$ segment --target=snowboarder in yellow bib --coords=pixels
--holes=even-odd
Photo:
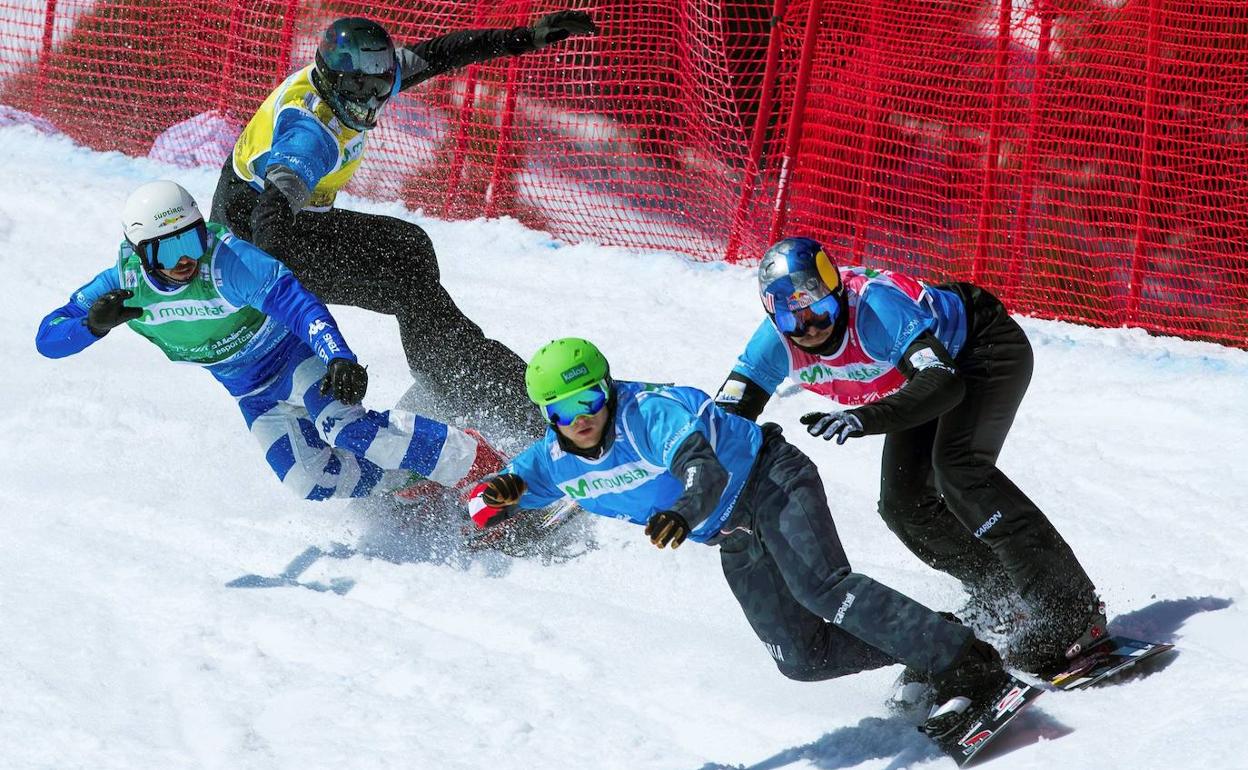
[[[442,73],[474,63],[537,51],[572,36],[596,34],[597,28],[587,13],[563,10],[543,17],[530,27],[456,31],[414,45],[396,46],[382,25],[365,18],[339,18],[324,31],[313,63],[288,76],[265,100],[242,133],[222,171],[213,202],[212,218],[282,260],[304,285],[328,303],[356,306],[397,317],[404,350],[424,401],[437,404],[439,410],[521,444],[539,436],[543,428],[522,397],[524,362],[465,316],[441,284],[436,253],[426,232],[408,221],[335,208],[335,198],[363,160],[368,131],[376,126],[386,102],[402,91]]]

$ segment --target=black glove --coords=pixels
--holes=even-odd
[[[860,419],[850,410],[840,412],[813,412],[805,414],[800,418],[800,422],[807,426],[808,433],[813,436],[822,436],[826,441],[835,438],[838,445],[844,444],[847,439],[864,435],[863,426]]]
[[[539,19],[532,27],[534,49],[538,50],[551,44],[559,42],[571,36],[597,34],[599,29],[586,12],[566,10],[549,14]]]
[[[497,476],[487,481],[481,493],[482,500],[489,506],[500,508],[506,508],[517,504],[528,487],[520,475],[508,473]]]
[[[251,242],[266,251],[272,254],[289,232],[293,225],[295,217],[290,202],[280,188],[270,182],[266,182],[265,188],[251,214],[250,222],[251,228]]]
[[[321,382],[320,395],[330,395],[335,399],[345,404],[357,404],[362,401],[367,389],[368,377],[366,368],[356,362],[343,358],[334,358],[329,362],[327,372]]]
[[[493,527],[509,519],[513,515],[512,507],[517,504],[527,487],[523,479],[515,474],[504,474],[479,483],[472,491],[468,503],[468,513],[478,530]]]
[[[86,325],[90,332],[97,337],[102,337],[115,327],[128,321],[139,318],[144,312],[141,308],[129,307],[124,305],[125,300],[133,297],[133,292],[126,289],[116,289],[108,292],[96,300],[89,308],[86,319]]]
[[[690,528],[684,517],[674,511],[659,511],[650,518],[645,528],[645,533],[656,547],[663,548],[670,544],[673,550],[679,547],[685,540],[690,532]]]

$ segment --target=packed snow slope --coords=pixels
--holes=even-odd
[[[598,548],[562,564],[487,556],[446,560],[371,557],[353,550],[374,523],[357,506],[294,500],[271,475],[232,400],[204,371],[168,364],[155,347],[122,328],[77,356],[55,362],[38,356],[32,343],[40,318],[115,258],[121,201],[139,183],[164,176],[185,184],[207,209],[216,172],[188,171],[79,147],[20,125],[0,129],[6,173],[0,198],[0,387],[3,483],[0,488],[0,767],[27,770],[186,768],[213,770],[333,769],[653,770],[953,767],[882,703],[898,667],[816,684],[781,678],[723,585],[715,549],[691,544],[675,552],[655,550],[636,527],[602,519],[593,524]],[[1248,352],[1140,333],[1021,319],[1036,348],[1036,375],[1000,464],[1047,511],[1098,584],[1118,629],[1176,642],[1183,651],[1146,677],[1088,692],[1047,695],[1019,721],[1017,748],[998,761],[1009,768],[1248,768],[1248,616],[1245,611],[1248,540]],[[388,205],[346,199],[343,205],[410,218],[428,230],[438,246],[445,283],[470,316],[525,357],[554,336],[581,335],[599,342],[618,376],[716,388],[761,317],[751,270],[585,244],[567,245],[508,221],[441,222]],[[880,438],[831,445],[805,436],[796,418],[825,404],[803,392],[773,400],[765,415],[819,462],[843,542],[855,567],[940,609],[957,609],[965,598],[956,582],[925,567],[900,546],[875,515]],[[394,320],[348,307],[333,309],[372,377],[368,404],[390,407],[408,386]],[[276,588],[227,588],[241,575],[283,575]],[[305,551],[343,543],[339,559]]]

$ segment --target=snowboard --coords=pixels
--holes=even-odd
[[[515,558],[532,559],[546,563],[568,561],[596,548],[590,515],[572,501],[563,499],[541,509],[516,509],[504,522],[485,529],[478,529],[467,517],[465,505],[455,490],[426,482],[393,494],[389,509],[372,506],[405,537],[429,543],[451,553],[496,552]]]
[[[1146,660],[1174,649],[1174,644],[1142,641],[1119,635],[1113,635],[1090,649],[1084,654],[1071,661],[1066,669],[1055,672],[1046,672],[1046,680],[1055,688],[1068,691],[1082,689],[1104,683],[1108,680]]]
[[[931,719],[918,728],[930,737],[942,751],[956,762],[959,767],[967,765],[996,738],[1007,730],[1008,724],[1045,691],[1010,675],[1008,681],[991,700],[980,706],[969,715],[958,720],[960,727],[942,735],[933,735]]]

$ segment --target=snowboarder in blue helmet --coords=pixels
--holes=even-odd
[[[1049,673],[1107,636],[1104,610],[1091,581],[1064,540],[1036,505],[999,470],[995,463],[1031,377],[1033,360],[1027,336],[992,294],[970,283],[926,284],[898,272],[839,266],[821,244],[809,237],[784,238],[766,251],[758,268],[758,289],[766,315],[715,398],[719,407],[754,421],[785,378],[848,408],[806,414],[801,420],[810,434],[842,444],[851,437],[884,434],[879,511],[887,526],[924,562],[961,580],[969,593],[969,613],[1009,624],[1013,637],[1008,658],[1022,669]]]

